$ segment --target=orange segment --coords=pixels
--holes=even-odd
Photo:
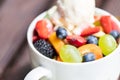
[[[94,54],[96,57],[96,59],[99,59],[103,57],[102,53],[102,49],[101,51],[100,47],[96,46],[98,45],[92,44],[88,44],[84,45],[78,48],[78,49],[83,56],[85,54],[89,52],[95,53]]]
[[[64,42],[58,38],[57,37],[55,32],[54,32],[50,35],[49,40],[57,52],[59,56],[59,51],[64,44]]]

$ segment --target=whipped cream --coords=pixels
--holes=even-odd
[[[64,17],[68,23],[74,24],[77,25],[84,24],[88,24],[93,23],[94,19],[95,7],[95,0],[58,0],[58,3],[61,9],[62,14],[60,13],[63,17],[64,15]]]

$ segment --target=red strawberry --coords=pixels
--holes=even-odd
[[[34,29],[32,38],[33,42],[33,43],[39,39],[38,33],[37,33],[35,29]]]
[[[102,16],[100,20],[102,26],[105,32],[109,34],[112,30],[118,30],[120,33],[120,30],[118,24],[112,20],[113,19],[109,16]]]
[[[85,44],[86,44],[86,39],[80,36],[74,35],[70,35],[69,37],[68,35],[66,39],[68,43],[77,47],[79,47]]]
[[[118,30],[116,31],[120,32],[120,29],[118,24],[111,19],[112,30]]]
[[[47,19],[41,19],[43,20],[39,20],[36,25],[35,29],[37,32],[40,38],[47,39],[53,30],[53,26],[49,20]]]
[[[38,36],[33,36],[32,39],[33,37],[33,42],[37,41],[39,39]]]
[[[111,18],[110,16],[102,16],[100,20],[100,22],[103,28],[104,32],[108,34],[112,31]]]
[[[81,36],[87,36],[91,35],[100,31],[100,27],[89,27],[85,29],[81,32]]]

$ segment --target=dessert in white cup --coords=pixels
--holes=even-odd
[[[120,63],[119,65],[120,57],[120,50],[119,52],[120,47],[118,44],[118,46],[113,52],[105,57],[101,58],[101,59],[90,62],[82,63],[70,63],[60,62],[46,57],[38,52],[33,45],[32,36],[33,38],[33,32],[36,24],[38,20],[44,19],[43,18],[46,14],[46,12],[45,12],[41,14],[36,18],[34,19],[30,26],[28,30],[27,37],[30,48],[30,54],[31,60],[33,64],[34,67],[39,67],[32,70],[34,71],[32,71],[26,76],[25,80],[42,80],[42,78],[53,80],[117,80],[118,77],[120,73]],[[113,16],[107,12],[103,10],[96,8],[95,13],[95,14],[100,15],[110,15],[113,20],[119,25],[120,25],[119,21]]]

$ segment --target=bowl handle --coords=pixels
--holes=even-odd
[[[25,76],[24,80],[51,80],[52,74],[50,73],[52,72],[42,67],[38,67],[32,70]]]

